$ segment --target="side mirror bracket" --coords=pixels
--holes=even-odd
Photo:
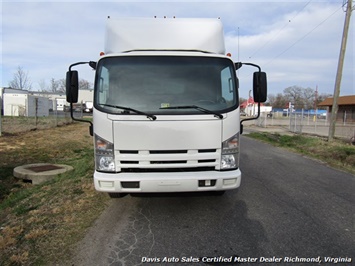
[[[258,71],[253,73],[253,95],[254,101],[258,103],[258,112],[256,116],[250,118],[246,118],[240,121],[240,134],[244,133],[243,132],[243,124],[242,124],[244,121],[255,120],[259,118],[260,116],[260,109],[261,103],[265,102],[267,99],[267,76],[265,72],[262,72],[260,66],[256,65],[257,64],[247,63],[238,62],[234,64],[237,71],[240,68],[244,65],[249,65],[258,68]]]
[[[69,69],[66,75],[66,96],[67,100],[70,104],[70,109],[71,117],[73,121],[85,122],[90,124],[89,128],[89,132],[92,137],[93,135],[93,124],[91,121],[75,118],[73,112],[73,103],[77,103],[78,101],[79,87],[79,82],[78,71],[74,70],[71,70],[72,67],[78,65],[84,64],[88,64],[94,69],[96,69],[96,62],[91,61],[89,62],[81,62],[75,63],[69,66]]]

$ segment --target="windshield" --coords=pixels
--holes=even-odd
[[[103,58],[98,64],[95,88],[95,107],[104,112],[116,114],[137,114],[137,112],[125,112],[120,108],[115,108],[115,106],[132,109],[149,114],[201,114],[202,108],[219,113],[230,111],[238,107],[238,98],[236,86],[234,64],[228,59],[209,57],[155,56],[120,56]],[[201,108],[172,108],[181,106],[196,106]]]

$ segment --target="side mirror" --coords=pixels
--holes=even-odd
[[[267,77],[265,72],[254,72],[253,79],[253,97],[255,102],[266,102],[267,98]]]
[[[67,102],[72,103],[77,103],[78,101],[78,94],[79,84],[78,71],[68,71],[66,75],[66,94]]]

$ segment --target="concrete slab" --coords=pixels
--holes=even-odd
[[[66,165],[56,164],[42,163],[39,163],[35,164],[30,164],[16,167],[13,171],[13,175],[18,178],[25,180],[29,180],[35,185],[40,184],[44,182],[52,179],[57,176],[66,172],[69,171],[73,170],[73,167]]]

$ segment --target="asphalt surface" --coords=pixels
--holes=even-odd
[[[241,265],[355,265],[355,176],[330,168],[319,162],[243,136],[241,157],[242,185],[238,191],[229,191],[223,196],[189,194],[154,197],[128,197],[112,200],[110,205],[87,234],[86,238],[78,246],[77,257],[73,258],[72,265]]]

